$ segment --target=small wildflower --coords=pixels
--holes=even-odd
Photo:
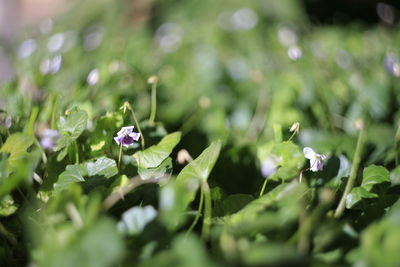
[[[267,157],[263,162],[261,167],[261,171],[262,175],[266,178],[273,174],[277,171],[278,165],[277,160],[273,157]]]
[[[199,102],[199,106],[204,109],[208,108],[211,104],[211,101],[209,97],[205,96],[201,96],[198,101]]]
[[[295,122],[295,124],[294,122],[289,130],[289,132],[292,132],[297,134],[298,133],[299,133],[300,128],[300,124],[299,122]]]
[[[314,172],[315,172],[319,171],[323,169],[323,163],[326,158],[326,156],[321,154],[316,153],[313,149],[309,147],[306,147],[303,149],[304,157],[310,160],[310,170]]]
[[[94,85],[98,84],[100,77],[99,71],[96,67],[95,69],[91,70],[88,75],[86,80],[87,82],[90,86],[94,86]]]
[[[132,144],[135,142],[133,141],[138,141],[140,137],[140,133],[133,132],[134,126],[129,126],[125,127],[122,127],[120,131],[118,132],[116,137],[114,137],[114,139],[118,145],[121,145],[127,147]]]
[[[356,129],[361,130],[365,129],[364,128],[364,123],[362,119],[358,119],[355,121],[355,125]]]
[[[149,84],[153,84],[158,82],[158,77],[154,75],[153,75],[149,77],[147,81]]]
[[[56,130],[50,129],[46,129],[43,131],[43,135],[40,142],[41,146],[45,149],[49,150],[53,150],[55,146],[55,144],[57,140],[60,136],[58,131]]]
[[[130,105],[126,100],[121,107],[118,109],[123,110],[124,115],[126,111],[128,109],[130,109]]]
[[[193,159],[189,153],[186,149],[182,149],[178,151],[176,160],[177,162],[177,163],[181,164],[185,164],[187,162],[191,162]]]
[[[7,116],[7,118],[5,120],[5,125],[7,129],[10,129],[12,125],[12,120],[11,116]]]

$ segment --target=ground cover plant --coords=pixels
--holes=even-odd
[[[344,27],[311,24],[299,1],[168,1],[84,1],[63,15],[26,29],[9,49],[15,72],[14,78],[0,85],[0,266],[357,266],[399,266],[400,236],[399,98],[400,55],[398,26],[381,14],[383,22],[372,26],[354,24]]]

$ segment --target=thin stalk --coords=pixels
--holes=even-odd
[[[140,136],[142,151],[145,147],[145,143],[144,136],[142,132],[141,128],[139,124],[136,116],[134,112],[132,107],[129,104],[128,107],[130,111],[133,118],[135,124],[138,129],[138,130],[140,134]]]
[[[112,192],[107,198],[103,201],[102,206],[104,210],[108,210],[113,206],[119,201],[124,198],[124,196],[130,192],[134,189],[144,184],[157,183],[163,180],[163,179],[167,179],[167,177],[151,178],[146,180],[144,180],[139,176],[135,176],[129,180],[128,184],[122,187],[120,190]]]
[[[157,100],[156,97],[157,82],[159,81],[155,80],[152,84],[151,95],[151,111],[149,121],[150,124],[154,124],[155,119],[156,115]]]
[[[56,110],[58,103],[58,99],[59,99],[58,95],[54,97],[54,99],[51,110],[51,115],[52,113],[51,117],[50,126],[51,129],[55,129],[56,127],[56,117],[57,113]]]
[[[204,215],[203,220],[202,234],[202,238],[206,240],[208,238],[210,230],[212,215],[212,206],[210,190],[208,183],[205,181],[202,186],[203,186],[205,199]]]
[[[360,129],[356,149],[354,156],[351,170],[349,179],[348,180],[344,192],[337,208],[334,215],[335,218],[340,218],[342,215],[345,209],[347,196],[351,191],[354,185],[355,180],[357,175],[357,171],[361,160],[362,149],[364,141],[364,130],[362,126]]]
[[[297,133],[298,132],[294,131],[288,140],[288,142],[292,140],[293,138]]]
[[[78,141],[74,141],[75,156],[75,160],[76,164],[79,164],[79,148],[77,142]]]
[[[122,156],[122,144],[120,144],[119,154],[118,161],[118,171],[120,168],[120,164]]]
[[[39,112],[39,108],[36,106],[32,108],[30,117],[28,121],[28,123],[25,127],[24,131],[28,134],[33,134],[34,129],[34,125],[38,114]]]
[[[266,178],[263,184],[262,188],[260,192],[259,197],[261,197],[264,193],[267,183],[268,180]]]
[[[396,132],[394,146],[396,152],[395,157],[395,165],[397,166],[399,163],[399,149],[400,133],[400,125],[399,125]]]
[[[201,215],[203,207],[204,201],[204,190],[202,186],[201,185],[200,200],[198,210],[195,218],[188,230],[187,233],[187,234],[191,233],[198,221]]]
[[[201,117],[203,110],[201,109],[197,109],[182,125],[180,131],[181,131],[183,135],[187,134],[196,124]]]

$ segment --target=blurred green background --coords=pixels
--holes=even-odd
[[[324,173],[312,176],[316,188],[322,184],[339,191],[341,181],[353,157],[357,139],[356,121],[362,118],[366,126],[366,147],[362,159],[362,167],[373,164],[386,166],[398,182],[397,162],[400,90],[399,10],[395,1],[331,1],[261,0],[250,1],[228,0],[214,1],[90,0],[78,2],[70,1],[4,1],[0,2],[0,82],[1,136],[3,141],[10,132],[26,129],[33,111],[39,106],[35,135],[40,136],[42,128],[55,128],[55,119],[77,106],[88,113],[88,129],[80,140],[85,148],[93,146],[91,134],[102,127],[111,131],[121,126],[122,116],[104,114],[118,111],[126,100],[131,104],[152,145],[168,132],[182,131],[182,139],[173,155],[180,149],[186,149],[196,158],[211,141],[222,140],[223,148],[210,180],[214,200],[225,200],[224,204],[215,204],[215,227],[212,242],[202,244],[196,236],[180,234],[176,237],[160,225],[150,225],[151,230],[133,238],[121,237],[115,227],[123,212],[134,205],[157,205],[157,188],[146,186],[106,216],[98,216],[102,195],[94,190],[95,182],[83,188],[74,185],[62,196],[54,196],[45,211],[34,211],[21,196],[13,197],[25,209],[20,214],[39,214],[28,218],[45,223],[41,230],[15,215],[0,230],[7,243],[22,242],[21,246],[9,245],[0,251],[6,264],[24,264],[33,259],[41,266],[129,266],[140,261],[143,266],[207,266],[211,265],[258,266],[297,263],[301,265],[352,264],[362,255],[373,266],[379,266],[381,254],[367,254],[384,234],[395,230],[398,223],[398,208],[394,209],[388,219],[374,225],[361,237],[369,219],[381,218],[387,205],[381,203],[379,211],[365,216],[358,210],[350,212],[350,219],[358,218],[355,223],[325,221],[316,231],[314,255],[306,258],[297,252],[290,237],[302,211],[291,197],[302,195],[302,186],[283,190],[261,204],[272,209],[250,222],[245,220],[252,207],[229,220],[221,219],[238,211],[257,196],[263,181],[260,170],[261,160],[257,152],[269,146],[271,140],[286,140],[290,137],[289,128],[295,122],[300,122],[301,130],[294,140],[300,147],[309,146],[331,158]],[[44,200],[67,163],[49,156],[49,164],[39,166],[39,174],[50,173],[50,182],[45,182],[38,192],[38,198]],[[64,208],[67,199],[74,201],[85,219],[85,229],[65,222]],[[151,103],[148,77],[158,76],[156,127],[146,125]],[[98,157],[102,151],[82,151],[84,158]],[[7,115],[12,117],[12,128],[4,127]],[[388,266],[394,266],[389,258],[396,254],[387,249]],[[178,174],[183,167],[175,164],[173,174]],[[8,231],[16,233],[18,242],[7,235]],[[385,235],[388,249],[394,241]],[[392,204],[397,198],[391,195],[386,200]],[[255,234],[260,229],[269,235]],[[110,148],[109,154],[115,156],[117,152]],[[235,193],[234,203],[228,199]],[[110,129],[105,126],[110,120],[112,125]],[[334,180],[330,185],[325,177]],[[279,185],[273,180],[272,187]]]

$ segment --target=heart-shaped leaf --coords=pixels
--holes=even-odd
[[[66,156],[68,147],[79,137],[86,128],[87,122],[88,117],[86,112],[78,108],[73,108],[66,117],[61,117],[58,126],[61,136],[58,140],[55,150],[58,151],[63,150],[58,154],[57,160],[60,161]]]
[[[133,156],[136,160],[141,168],[154,168],[160,165],[171,153],[173,149],[179,142],[181,138],[181,132],[175,132],[163,137],[161,141],[156,145],[154,145],[142,151],[136,152]]]
[[[360,185],[368,191],[370,191],[374,185],[384,183],[390,183],[390,178],[389,171],[385,168],[383,166],[371,165],[364,169],[363,174],[363,178],[362,185]]]
[[[83,182],[85,181],[84,176],[94,176],[99,175],[104,177],[109,178],[117,174],[118,172],[115,161],[111,159],[105,157],[101,157],[94,161],[85,162],[81,164],[77,165],[68,165],[65,171],[61,173],[58,179],[57,183],[54,184],[55,191],[57,192],[61,191],[65,189],[72,183]]]
[[[172,159],[168,156],[160,165],[154,168],[144,168],[139,166],[138,169],[138,173],[143,180],[153,179],[157,179],[163,177],[164,175],[172,170]]]

